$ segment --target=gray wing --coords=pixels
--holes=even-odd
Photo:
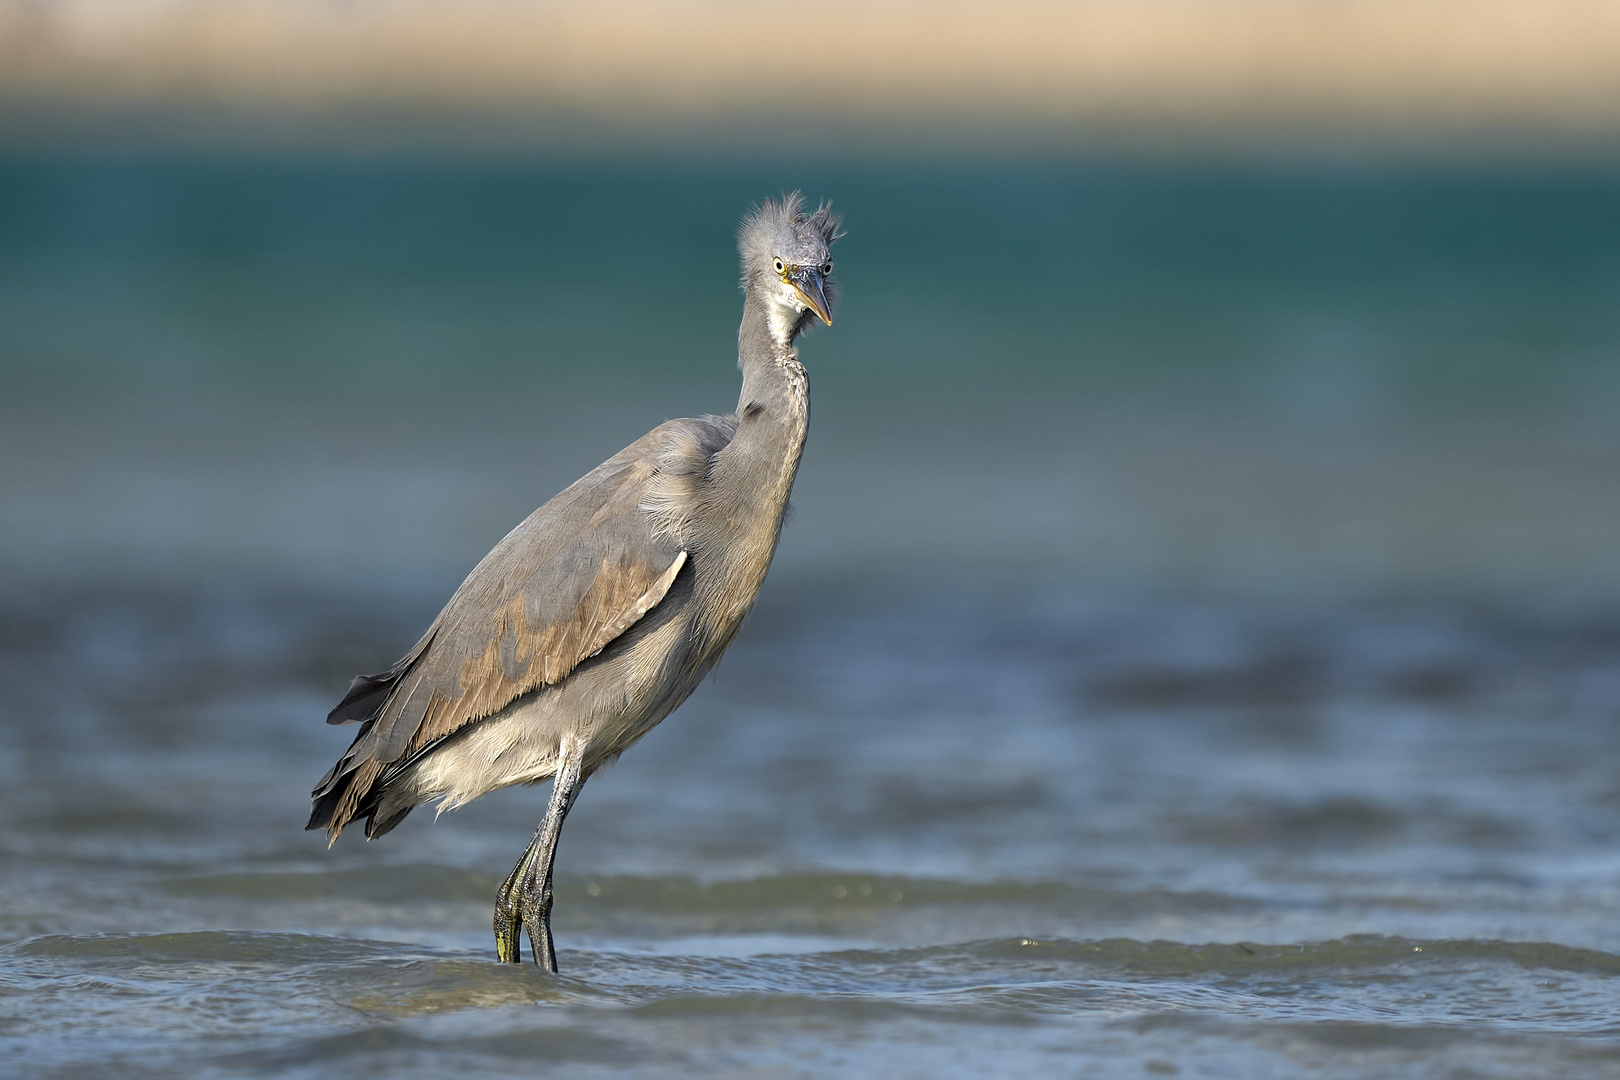
[[[730,417],[668,422],[576,482],[518,525],[474,568],[414,648],[390,672],[358,678],[328,719],[331,723],[365,722],[353,745],[316,788],[310,828],[323,827],[333,836],[375,802],[372,787],[394,766],[469,724],[498,712],[520,696],[563,680],[582,662],[601,651],[653,609],[667,593],[688,557],[679,528],[670,528],[671,483],[706,472],[712,456],[735,432]]]

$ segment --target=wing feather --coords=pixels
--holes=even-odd
[[[621,551],[584,562],[576,545],[523,578],[508,580],[489,607],[452,600],[440,619],[435,640],[378,713],[373,756],[386,765],[452,733],[464,725],[495,713],[520,696],[563,680],[583,661],[596,654],[645,616],[667,593],[685,560],[685,551],[652,541],[649,529],[646,549],[630,553]]]
[[[391,672],[359,678],[329,719],[341,723],[361,719],[360,709],[378,702],[349,751],[316,789],[311,827],[325,826],[332,836],[374,804],[374,787],[386,785],[396,766],[467,725],[500,711],[519,697],[565,679],[579,664],[597,655],[653,610],[668,594],[688,558],[683,538],[660,524],[644,505],[660,473],[672,469],[671,446],[690,447],[696,459],[679,465],[701,475],[711,454],[727,442],[735,428],[717,418],[666,423],[564,491],[515,528],[474,568],[415,647]]]

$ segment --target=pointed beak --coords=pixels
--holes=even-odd
[[[825,283],[822,275],[818,269],[810,267],[800,267],[792,270],[787,276],[787,280],[794,288],[801,301],[819,317],[823,323],[830,326],[832,322],[830,308],[825,291]]]

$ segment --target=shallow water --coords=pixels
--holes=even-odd
[[[382,842],[323,845],[301,831],[305,791],[343,740],[318,722],[323,654],[342,613],[317,596],[101,596],[8,611],[11,700],[33,700],[39,722],[13,722],[1,812],[7,824],[0,901],[0,1013],[11,1059],[40,1074],[496,1074],[542,1061],[605,1074],[806,1075],[841,1066],[906,1075],[1594,1075],[1620,1067],[1620,784],[1617,780],[1620,621],[1595,613],[1124,599],[1046,592],[932,600],[892,588],[872,606],[780,589],[710,685],[611,771],[591,781],[564,837],[556,918],[562,976],[494,965],[488,927],[493,890],[541,811],[543,791],[498,794],[437,821],[421,811]]]
[[[578,1075],[798,1076],[1591,1077],[1620,1071],[1620,466],[1615,173],[1135,164],[772,168],[730,164],[124,159],[0,160],[0,698],[0,1071],[43,1076],[501,1076],[550,1064]],[[587,787],[562,839],[556,919],[562,976],[493,963],[492,896],[544,809],[545,789],[502,792],[436,820],[424,809],[376,844],[303,833],[309,789],[348,740],[319,721],[352,674],[389,664],[488,545],[556,488],[666,416],[728,407],[733,393],[730,227],[741,202],[795,182],[835,195],[850,213],[847,318],[806,342],[817,408],[792,526],[753,619],[719,670],[677,714]],[[632,318],[614,306],[623,250],[682,271]]]

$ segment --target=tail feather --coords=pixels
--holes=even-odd
[[[361,726],[350,746],[312,790],[312,811],[305,830],[325,829],[331,844],[349,823],[365,817],[367,839],[373,839],[393,829],[408,814],[415,804],[390,805],[379,819],[379,809],[392,783],[425,754],[429,753],[444,740],[436,740],[400,761],[384,762],[375,757],[377,739],[373,736],[376,720],[388,700],[389,694],[409,670],[409,658],[393,671],[377,675],[356,677],[345,697],[329,716],[329,723],[361,722]],[[362,715],[362,707],[371,710]]]
[[[387,833],[405,819],[414,807],[414,803],[407,803],[387,809],[387,816],[383,816],[385,812],[385,804],[380,798],[367,814],[365,831],[367,840],[375,839]]]
[[[421,644],[389,671],[356,677],[342,699],[326,718],[329,724],[361,723],[361,727],[350,746],[312,790],[312,812],[305,830],[325,829],[332,843],[346,826],[358,817],[373,815],[380,794],[378,780],[387,766],[374,757],[374,726],[390,695],[421,652]],[[368,822],[368,834],[374,834]]]
[[[374,815],[383,785],[377,783],[387,766],[368,754],[354,755],[350,750],[323,782],[312,791],[312,813],[305,830],[325,829],[330,842],[334,842],[343,829],[357,818],[364,817],[368,819],[367,837],[379,834],[370,826],[370,818]]]
[[[372,721],[367,720],[351,746],[325,775],[312,791],[312,812],[305,830],[326,829],[330,841],[334,841],[345,826],[357,816],[361,804],[381,768],[370,755]]]

